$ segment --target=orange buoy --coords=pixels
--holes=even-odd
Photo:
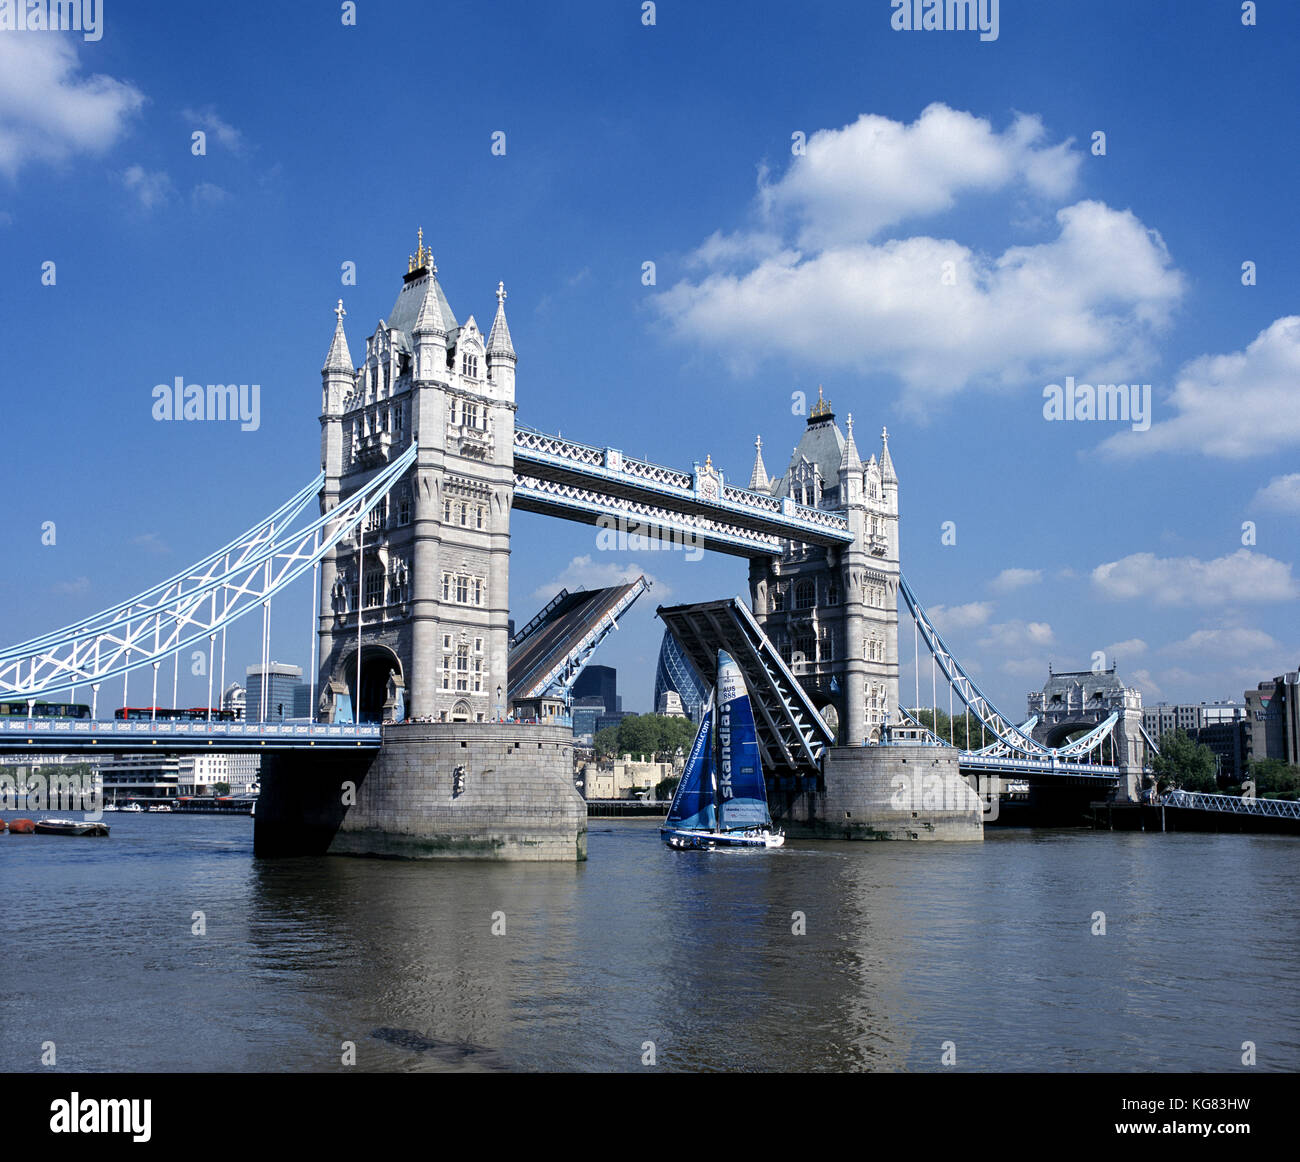
[[[19,834],[33,834],[35,827],[34,821],[30,819],[22,818],[9,821],[9,829],[12,833]]]

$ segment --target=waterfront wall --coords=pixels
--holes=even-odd
[[[266,766],[255,821],[255,849],[258,855],[331,853],[406,858],[571,861],[586,859],[586,805],[573,786],[572,736],[568,728],[486,723],[431,723],[386,726],[382,750],[371,758],[293,753],[276,754]]]
[[[979,797],[960,774],[956,753],[940,747],[892,745],[832,748],[826,753],[823,791],[773,792],[771,807],[777,821],[791,837],[862,840],[923,840],[978,841],[983,839],[983,806]]]

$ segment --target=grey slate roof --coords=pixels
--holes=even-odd
[[[843,455],[845,440],[831,414],[809,422],[792,456],[786,472],[773,492],[779,496],[788,496],[791,472],[801,459],[807,459],[818,467],[826,488],[838,488],[838,474]]]
[[[431,288],[436,298],[436,303],[442,315],[444,328],[448,336],[448,346],[452,345],[459,328],[456,318],[435,275],[431,273],[404,284],[386,321],[389,328],[403,332],[409,339],[414,335],[426,291]]]

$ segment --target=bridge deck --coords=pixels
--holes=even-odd
[[[293,723],[261,724],[158,721],[107,721],[47,718],[0,718],[0,753],[103,751],[138,751],[156,748],[169,753],[203,751],[229,752],[320,748],[333,749],[378,748],[382,743],[382,727],[376,723],[349,724]]]

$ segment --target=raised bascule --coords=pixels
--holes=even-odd
[[[710,458],[683,471],[516,424],[516,358],[501,283],[487,334],[472,315],[458,321],[421,232],[392,309],[367,338],[361,364],[353,362],[340,300],[322,377],[321,474],[270,516],[196,565],[124,603],[0,653],[0,701],[26,700],[29,718],[0,721],[1,750],[165,747],[174,750],[252,747],[265,755],[255,843],[258,854],[329,852],[424,857],[581,860],[586,854],[586,806],[573,788],[571,731],[553,723],[569,684],[614,619],[645,589],[645,581],[611,594],[607,609],[540,649],[509,640],[510,514],[517,509],[690,544],[749,560],[748,596],[659,609],[683,656],[701,666],[723,648],[738,662],[751,693],[773,815],[794,836],[981,839],[984,803],[963,777],[1003,772],[1034,781],[1134,794],[1142,756],[1126,745],[1115,762],[1097,761],[1124,711],[1045,737],[1000,715],[949,651],[900,572],[899,485],[886,432],[864,462],[850,415],[843,430],[820,389],[785,473],[768,476],[760,438],[747,487],[729,483]],[[307,571],[313,575],[316,657],[310,670],[315,722],[282,727],[220,723],[34,721],[29,707],[50,695],[88,690],[96,708],[104,682],[121,678],[124,702],[131,673],[152,670],[152,706],[168,664],[175,698],[180,653],[203,647],[224,685],[225,627],[258,609],[268,658],[272,597]],[[899,602],[915,622],[916,707],[920,705],[921,643],[931,658],[933,706],[938,706],[937,676],[987,737],[981,749],[962,751],[929,731],[905,708],[900,690]]]

